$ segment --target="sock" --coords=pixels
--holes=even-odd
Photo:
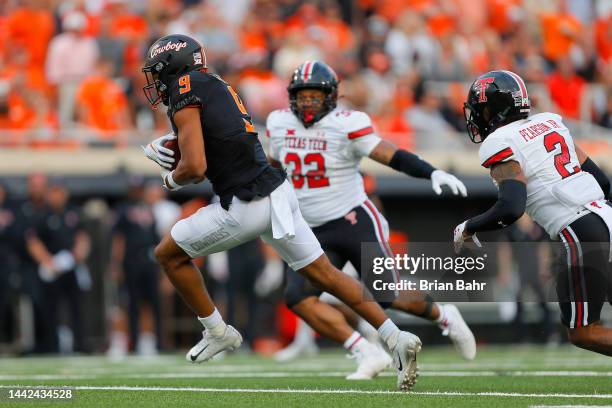
[[[439,316],[435,321],[440,327],[444,327],[445,328],[448,324],[448,323],[443,305],[437,305],[439,310]]]
[[[356,327],[357,331],[361,333],[368,341],[372,343],[376,343],[380,340],[378,332],[373,326],[366,321],[364,319],[360,318]]]
[[[204,327],[212,336],[219,337],[223,336],[227,327],[220,314],[216,308],[215,308],[214,312],[209,316],[205,317],[197,317]]]
[[[365,340],[362,335],[358,332],[357,331],[353,331],[353,332],[345,342],[343,343],[343,347],[348,350],[351,351],[361,342],[365,341]]]
[[[385,343],[386,343],[390,350],[393,350],[395,346],[400,332],[399,328],[395,325],[391,319],[386,319],[383,323],[378,329],[378,332]]]

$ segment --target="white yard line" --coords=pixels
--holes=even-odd
[[[120,386],[69,386],[71,385],[59,386],[55,385],[54,388],[59,387],[65,387],[74,390],[110,391],[183,392],[222,393],[273,393],[296,394],[361,394],[384,395],[407,395],[439,396],[488,397],[531,398],[582,398],[605,399],[612,399],[612,394],[574,394],[552,393],[543,394],[537,393],[517,393],[495,392],[442,392],[438,391],[424,392],[414,392],[406,393],[398,391],[368,390],[334,389],[261,389],[237,388],[208,388],[186,387],[162,387]],[[0,385],[0,388],[25,388],[21,385]],[[34,388],[46,388],[44,387],[31,387]]]
[[[532,406],[529,406],[529,408],[612,408],[612,406],[608,405],[604,406],[596,405],[536,405]]]
[[[138,379],[208,378],[289,378],[312,377],[344,377],[352,371],[330,371],[308,372],[285,371],[267,372],[245,372],[235,368],[233,372],[205,372],[201,371],[156,373],[123,373],[119,372],[111,373],[113,378]],[[420,374],[424,377],[612,377],[612,372],[584,371],[433,371],[421,370]],[[104,379],[108,375],[98,374],[33,374],[31,375],[0,375],[0,381],[21,381],[26,380],[43,381]],[[395,372],[387,371],[379,375],[389,377],[395,376]]]

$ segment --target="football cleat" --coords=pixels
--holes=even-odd
[[[216,355],[224,351],[230,351],[240,347],[242,341],[242,337],[236,329],[229,325],[228,325],[224,334],[220,337],[215,337],[211,335],[206,331],[203,332],[203,339],[198,342],[187,354],[186,357],[187,361],[194,363],[199,363],[207,361]]]
[[[345,378],[348,380],[369,380],[374,378],[392,364],[392,359],[387,352],[383,350],[380,346],[371,343],[363,339],[363,341],[352,350],[350,357],[356,359],[358,366],[356,371]]]
[[[274,359],[278,362],[285,362],[294,360],[301,356],[313,356],[318,354],[319,350],[318,346],[314,343],[303,343],[294,341],[286,347],[280,350],[274,354]]]
[[[470,329],[462,317],[457,307],[451,304],[441,305],[444,309],[445,320],[440,323],[440,327],[443,331],[442,334],[449,337],[456,349],[465,360],[473,360],[476,355],[476,344],[474,336]]]
[[[393,348],[392,352],[394,363],[397,369],[397,386],[400,391],[409,391],[416,384],[418,375],[417,356],[421,349],[422,344],[420,339],[415,335],[408,332],[401,331]]]

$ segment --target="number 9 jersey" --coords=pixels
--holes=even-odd
[[[269,154],[271,158],[281,163],[291,180],[297,195],[301,212],[304,218],[312,228],[344,216],[352,209],[362,204],[367,198],[359,168],[361,158],[368,155],[382,141],[374,131],[370,118],[366,113],[336,108],[306,129],[302,123],[289,109],[273,111],[268,117],[265,131],[269,137]]]
[[[249,115],[238,95],[231,86],[216,75],[199,71],[193,71],[175,80],[170,87],[168,114],[174,132],[181,138],[173,119],[175,112],[191,106],[200,108],[200,118],[205,144],[205,155],[207,163],[206,177],[211,181],[214,190],[220,197],[223,208],[227,209],[234,196],[245,201],[250,201],[256,197],[263,197],[268,195],[284,182],[285,176],[281,171],[270,166]]]
[[[513,160],[518,162],[527,180],[527,196],[526,211],[529,216],[546,230],[553,238],[565,227],[586,213],[585,204],[604,198],[604,194],[596,180],[590,173],[582,171],[569,129],[563,124],[561,116],[551,113],[541,113],[511,123],[499,128],[488,136],[482,144],[479,153],[481,165],[488,169],[495,164]]]

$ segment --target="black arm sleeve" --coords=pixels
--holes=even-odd
[[[389,163],[389,166],[395,170],[400,171],[408,175],[419,178],[429,179],[431,175],[436,169],[427,162],[423,160],[418,156],[405,150],[398,149],[394,154]]]
[[[521,217],[525,210],[527,194],[526,193],[526,184],[517,180],[504,180],[499,185],[499,190],[498,201],[486,212],[468,220],[465,230],[473,234],[480,231],[496,230],[507,226],[513,223]]]
[[[585,162],[581,165],[581,169],[593,175],[596,180],[602,189],[604,193],[604,197],[609,200],[610,196],[610,192],[611,184],[609,179],[603,171],[588,157]]]

